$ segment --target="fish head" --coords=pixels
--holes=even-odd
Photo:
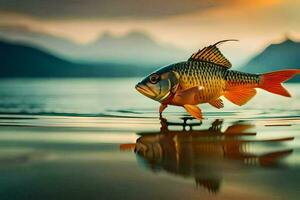
[[[162,102],[169,97],[172,93],[176,91],[179,82],[177,73],[171,70],[166,70],[162,69],[154,72],[149,75],[136,85],[135,88],[142,94],[156,101]]]

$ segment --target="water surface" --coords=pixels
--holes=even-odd
[[[299,199],[300,165],[299,149],[300,141],[300,95],[299,84],[286,84],[294,98],[286,98],[259,91],[257,96],[249,103],[242,107],[238,107],[225,100],[225,109],[218,110],[207,105],[201,105],[205,118],[202,122],[191,118],[181,108],[171,107],[167,109],[162,119],[158,117],[158,104],[137,93],[133,88],[138,79],[2,79],[0,86],[0,199],[211,199]]]

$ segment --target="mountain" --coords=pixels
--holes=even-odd
[[[276,44],[272,44],[267,47],[260,53],[254,57],[247,63],[241,68],[242,71],[254,73],[261,73],[278,70],[287,69],[300,69],[300,42],[298,42],[288,38],[286,38],[283,42]],[[300,77],[297,76],[291,80],[294,81],[300,81]]]
[[[73,41],[63,37],[59,37],[52,35],[40,32],[33,31],[23,26],[2,26],[4,25],[0,26],[0,36],[1,40],[10,42],[17,43],[25,44],[29,46],[32,46],[47,50],[47,52],[49,52],[53,55],[72,60],[72,57],[68,57],[68,53],[64,54],[64,51],[69,50],[76,49],[78,48],[78,44],[74,43]]]
[[[189,57],[189,53],[183,50],[169,44],[162,44],[157,42],[153,39],[148,34],[141,31],[133,31],[121,36],[115,36],[108,32],[105,32],[99,36],[96,40],[86,44],[82,44],[76,43],[68,39],[26,29],[25,27],[0,27],[0,37],[4,38],[4,39],[16,42],[20,42],[32,45],[45,49],[54,55],[71,60],[79,62],[110,62],[125,64],[138,65],[142,67],[146,67],[153,66],[157,67],[174,62],[184,60]]]
[[[82,47],[84,57],[88,58],[91,60],[103,60],[108,61],[113,60],[117,62],[126,63],[148,65],[163,65],[178,61],[184,60],[188,57],[186,52],[171,45],[167,44],[160,44],[153,40],[150,36],[145,33],[137,31],[132,31],[126,35],[118,37],[112,35],[108,32],[103,33],[97,40]]]
[[[150,72],[150,70],[140,70],[137,66],[125,64],[107,63],[103,62],[95,63],[73,62],[55,56],[48,53],[44,50],[28,46],[29,45],[11,43],[11,42],[0,41],[0,68],[1,70],[0,77],[101,77],[140,76],[146,73]]]

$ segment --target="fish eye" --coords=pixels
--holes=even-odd
[[[156,84],[159,80],[159,75],[157,74],[153,74],[149,77],[149,80],[152,84]]]

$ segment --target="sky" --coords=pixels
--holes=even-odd
[[[300,38],[300,0],[294,0],[184,0],[121,0],[117,1],[107,0],[0,0],[0,26],[25,28],[30,30],[67,38],[79,43],[87,43],[97,39],[100,34],[108,31],[115,35],[122,35],[134,30],[138,30],[146,32],[159,42],[171,44],[189,50],[196,50],[206,45],[225,39],[239,39],[238,43],[225,44],[224,51],[234,58],[235,62],[239,63],[259,51],[271,42],[279,42],[287,34],[294,38]]]

